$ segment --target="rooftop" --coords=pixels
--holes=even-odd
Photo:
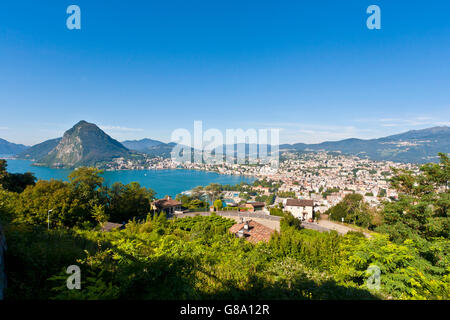
[[[297,199],[287,199],[286,204],[286,206],[298,206],[305,207],[310,206],[310,207],[314,206],[314,202],[313,200]]]
[[[250,221],[237,224],[233,225],[229,230],[233,235],[234,233],[238,237],[240,232],[247,240],[253,243],[257,243],[261,241],[269,242],[271,236],[276,230],[272,229],[254,221],[250,220]],[[248,231],[243,227],[248,223]]]
[[[265,203],[263,202],[249,202],[245,204],[252,205],[254,207],[264,207],[265,205]]]
[[[106,222],[102,224],[101,230],[104,231],[108,231],[108,232],[113,230],[114,229],[119,229],[123,227],[123,224],[121,224],[110,222]]]
[[[166,198],[156,200],[152,203],[157,207],[163,209],[176,206],[181,206],[182,203],[178,201],[174,200],[169,196],[164,197]]]

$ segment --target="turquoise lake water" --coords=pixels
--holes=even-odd
[[[103,175],[106,185],[110,185],[115,182],[119,182],[126,184],[133,182],[137,182],[144,187],[153,189],[157,193],[157,197],[163,197],[167,195],[174,197],[181,192],[189,190],[197,186],[205,186],[211,183],[228,184],[238,184],[241,182],[252,182],[256,179],[252,177],[231,175],[221,175],[217,173],[192,170],[175,169],[173,170],[133,170],[105,171]],[[32,162],[27,160],[7,160],[8,166],[8,171],[12,173],[19,173],[32,172],[39,179],[45,180],[58,179],[67,181],[67,177],[72,170],[68,169],[57,169],[42,167],[32,166]]]

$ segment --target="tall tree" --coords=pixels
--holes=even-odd
[[[115,182],[110,188],[106,188],[107,207],[106,211],[110,217],[111,221],[119,223],[126,222],[134,217],[145,218],[150,211],[150,203],[154,200],[155,192],[151,189],[141,187],[139,183],[135,182],[125,185],[119,182]]]
[[[7,164],[6,160],[2,159],[0,159],[0,185],[2,184],[4,179],[6,178],[7,174]]]
[[[391,181],[392,186],[399,192],[399,200],[385,204],[383,215],[384,224],[379,227],[379,231],[388,232],[393,240],[401,242],[408,238],[416,239],[420,238],[431,240],[436,237],[440,237],[449,238],[450,230],[450,219],[448,215],[448,210],[450,206],[450,191],[448,187],[449,173],[450,168],[448,156],[440,152],[440,164],[428,164],[421,166],[419,174],[406,170],[394,170],[395,174]]]
[[[20,193],[24,191],[25,188],[29,185],[34,185],[36,181],[36,177],[32,173],[28,172],[23,174],[17,173],[11,173],[7,172],[7,163],[5,159],[0,159],[0,186],[9,191]]]

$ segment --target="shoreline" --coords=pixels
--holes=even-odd
[[[230,173],[221,173],[218,171],[204,169],[192,168],[184,168],[176,167],[174,168],[159,168],[127,169],[129,168],[121,169],[99,169],[105,172],[131,171],[148,171],[171,170],[184,170],[204,172],[215,173],[222,176],[237,176],[248,177],[258,179],[260,176],[252,174]],[[27,159],[23,159],[12,157],[4,158],[0,157],[0,159],[10,160],[14,160],[27,161],[31,162],[31,166],[42,168],[45,168],[57,170],[74,170],[78,168],[60,167],[54,167],[36,164],[34,163],[36,160]]]

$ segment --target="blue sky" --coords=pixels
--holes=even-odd
[[[203,128],[281,128],[281,143],[316,142],[352,137],[371,138],[438,125],[449,125],[450,118],[450,1],[384,1],[366,0],[326,1],[321,0],[297,1],[92,1],[1,1],[0,9],[0,138],[29,145],[60,135],[81,119],[98,124],[117,140],[147,138],[169,141],[171,132],[179,127],[193,130],[193,120],[203,120]],[[66,7],[76,3],[81,9],[81,30],[67,30],[66,25]],[[366,28],[367,8],[371,3],[381,7],[381,30],[370,30]]]

